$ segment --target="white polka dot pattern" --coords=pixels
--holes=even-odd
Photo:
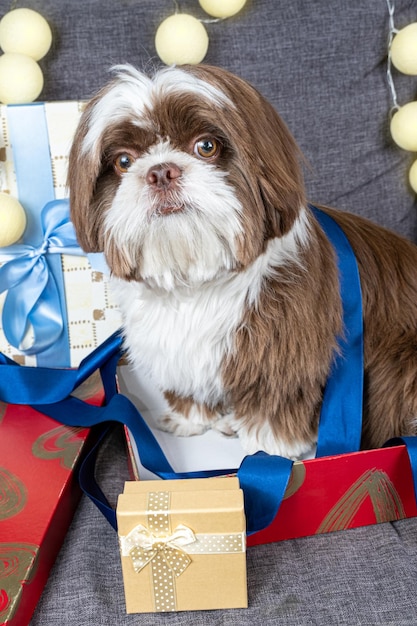
[[[186,546],[186,552],[189,554],[219,554],[243,552],[245,550],[246,542],[246,538],[244,533],[237,533],[235,534],[196,534],[196,540],[193,544]]]

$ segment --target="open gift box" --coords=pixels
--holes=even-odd
[[[248,546],[369,525],[416,516],[417,510],[412,469],[408,452],[404,445],[395,445],[381,449],[361,451],[298,461],[291,466],[288,481],[284,487],[281,504],[267,526],[248,535],[247,540]],[[121,391],[135,403],[169,462],[178,473],[212,471],[239,468],[245,456],[238,439],[228,439],[213,431],[209,431],[203,435],[187,438],[176,437],[155,428],[154,418],[165,408],[164,399],[144,372],[134,371],[128,365],[119,368],[119,383]],[[152,481],[159,477],[142,465],[141,443],[126,427],[126,433],[132,476],[138,480]],[[283,488],[277,473],[277,491]]]
[[[152,424],[153,413],[159,413],[163,408],[163,397],[155,390],[146,375],[122,365],[119,369],[119,384],[121,392],[114,395],[107,407],[107,416],[125,425],[132,467],[139,481],[130,484],[120,498],[117,514],[93,487],[93,499],[119,534],[125,586],[127,612],[165,611],[216,608],[227,608],[224,604],[210,606],[200,596],[197,604],[172,604],[159,606],[152,575],[152,566],[136,549],[155,550],[155,557],[160,551],[158,544],[168,542],[179,526],[183,525],[198,533],[198,525],[190,516],[195,510],[188,500],[175,502],[172,508],[158,502],[155,510],[144,494],[169,491],[173,479],[185,491],[198,478],[206,486],[197,490],[206,500],[203,509],[208,517],[217,511],[218,502],[209,498],[213,482],[226,481],[236,473],[244,496],[248,547],[318,533],[323,533],[415,516],[417,512],[411,459],[415,458],[415,440],[407,441],[407,445],[392,445],[382,449],[331,455],[294,463],[290,460],[261,453],[245,457],[238,439],[226,439],[211,430],[200,437],[179,438],[157,430]],[[155,534],[149,520],[150,513],[160,515],[168,511],[173,513],[173,523],[160,537],[157,533],[149,545],[149,534]],[[129,542],[132,535],[144,534],[145,544]],[[136,572],[134,563],[136,558],[140,561]],[[139,408],[146,421],[134,406]],[[175,598],[175,586],[172,593]]]

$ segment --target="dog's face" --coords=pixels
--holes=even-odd
[[[70,155],[69,180],[72,217],[81,246],[87,251],[104,252],[113,274],[123,279],[142,281],[167,289],[182,285],[198,285],[228,272],[243,270],[262,253],[271,238],[283,236],[291,230],[305,200],[297,150],[293,139],[273,108],[246,82],[222,70],[206,66],[167,68],[150,79],[129,66],[119,67],[116,78],[91,101],[84,112]]]

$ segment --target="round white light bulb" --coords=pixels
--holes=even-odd
[[[403,106],[393,115],[390,126],[391,135],[398,146],[406,150],[413,151],[417,151],[417,101],[407,103]]]
[[[209,40],[206,29],[200,21],[192,16],[187,14],[174,14],[162,22],[157,30],[155,38],[155,45],[158,55],[164,63],[168,65],[175,64],[196,64],[201,62],[204,58],[207,52]]]
[[[399,31],[395,36],[391,45],[391,59],[394,66],[401,72],[408,75],[417,75],[417,22],[408,25]]]
[[[5,53],[0,58],[0,102],[7,104],[20,104],[29,103],[35,100],[40,94],[42,90],[44,82],[42,71],[36,61],[25,55],[14,53]]]
[[[222,18],[226,18],[234,15],[240,11],[246,3],[246,0],[199,0],[200,5],[206,13],[214,17]]]
[[[0,247],[10,246],[19,240],[23,234],[26,227],[26,214],[21,204],[13,197],[5,193],[0,193]]]
[[[17,53],[27,55],[37,61],[44,57],[49,50],[52,42],[52,34],[48,23],[43,16],[33,10],[25,8],[19,8],[6,13],[0,21],[0,46],[5,53]]]

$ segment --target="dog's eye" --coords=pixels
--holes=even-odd
[[[219,148],[219,144],[216,139],[212,138],[204,138],[197,141],[194,146],[194,154],[200,158],[207,159],[213,158],[218,154]]]
[[[135,159],[131,154],[127,153],[121,153],[115,158],[114,163],[114,167],[117,173],[126,173],[133,163],[134,163]]]

